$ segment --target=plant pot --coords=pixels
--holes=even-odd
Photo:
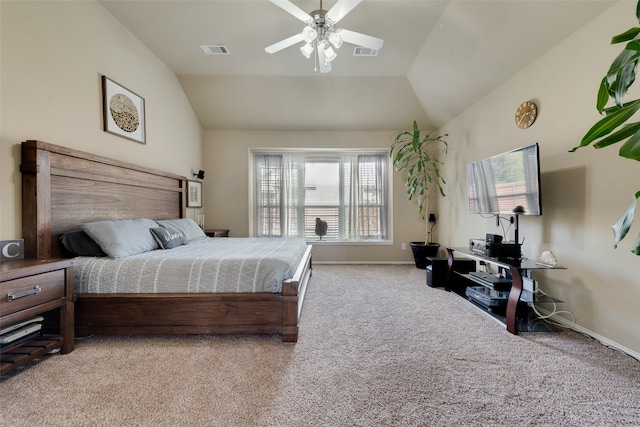
[[[426,269],[427,265],[427,257],[436,257],[440,246],[440,244],[436,243],[430,243],[426,244],[423,242],[410,242],[413,254],[416,267],[422,269]]]

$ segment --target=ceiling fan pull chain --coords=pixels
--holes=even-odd
[[[317,46],[316,47],[314,57],[314,73],[317,73],[317,69],[318,59],[319,54]]]

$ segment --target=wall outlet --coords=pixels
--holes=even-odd
[[[402,243],[401,245],[401,249],[404,250],[406,250],[406,243]]]

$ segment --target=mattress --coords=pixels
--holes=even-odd
[[[136,255],[115,259],[104,257],[78,257],[74,272],[76,294],[147,293],[169,293],[262,292],[279,293],[282,289],[282,281],[293,277],[307,247],[306,241],[299,238],[202,238],[189,244],[166,250],[155,250]]]

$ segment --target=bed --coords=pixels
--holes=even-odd
[[[39,141],[30,140],[22,143],[22,226],[25,243],[25,257],[44,259],[66,256],[58,240],[61,235],[78,230],[82,224],[140,218],[162,221],[186,218],[186,177],[152,169]],[[292,267],[293,274],[284,278],[275,291],[237,291],[210,292],[188,291],[186,282],[175,284],[185,286],[185,290],[156,293],[148,292],[114,291],[107,293],[77,292],[75,306],[75,329],[77,337],[95,334],[110,335],[133,334],[280,334],[284,342],[296,342],[298,337],[298,322],[301,314],[305,293],[312,271],[311,245],[305,245],[298,264]],[[221,243],[222,238],[210,238]]]

